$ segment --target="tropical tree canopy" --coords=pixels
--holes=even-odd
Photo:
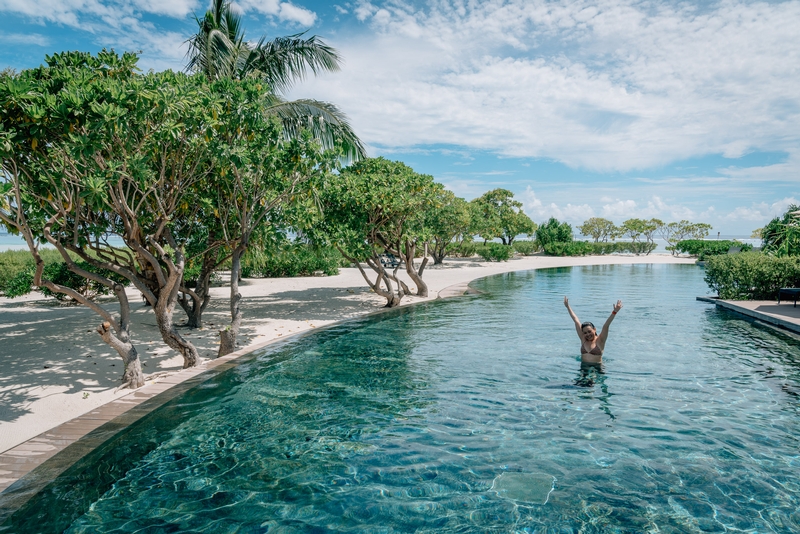
[[[486,240],[500,238],[504,244],[511,245],[516,237],[521,234],[534,234],[537,225],[522,211],[522,203],[513,199],[514,193],[508,190],[498,188],[484,194],[480,197],[472,201],[475,210],[473,218],[476,233]]]
[[[610,238],[615,240],[618,230],[616,226],[612,221],[602,218],[593,217],[587,220],[580,226],[578,228],[582,235],[592,237],[595,242],[606,242]]]
[[[766,225],[761,229],[760,234],[762,241],[762,252],[776,256],[795,256],[800,255],[800,206],[796,205],[791,205],[783,216],[774,218]]]
[[[283,121],[285,133],[288,137],[297,137],[303,129],[310,131],[325,149],[332,148],[338,141],[348,159],[357,160],[366,156],[365,148],[350,126],[345,115],[332,103],[308,99],[288,102],[280,96],[296,82],[303,79],[308,71],[314,73],[339,71],[341,59],[337,51],[315,36],[304,38],[302,33],[268,40],[262,36],[255,45],[246,40],[241,18],[228,0],[213,0],[211,7],[202,18],[197,18],[198,32],[187,41],[189,45],[187,71],[202,73],[211,80],[223,78],[237,79],[254,78],[264,82],[263,90],[271,99],[265,111],[278,117]]]
[[[551,243],[562,242],[573,242],[573,230],[571,225],[565,222],[560,222],[552,216],[548,221],[540,225],[536,231],[536,239],[542,247]]]
[[[400,279],[385,270],[380,261],[381,254],[388,252],[403,259],[407,272],[420,290],[427,290],[422,279],[426,258],[418,271],[413,267],[416,247],[431,237],[424,225],[424,215],[435,203],[436,192],[442,186],[435,184],[431,176],[417,173],[402,163],[379,158],[370,158],[351,165],[329,179],[320,192],[320,197],[323,220],[307,232],[318,241],[326,241],[337,247],[345,258],[355,263],[364,262],[378,274],[374,283],[362,269],[362,275],[373,290],[387,299],[387,306],[395,306],[410,291]]]
[[[469,203],[452,192],[441,188],[435,193],[435,205],[425,213],[425,225],[431,235],[431,254],[434,259],[434,264],[441,264],[450,246],[457,237],[466,233],[470,230],[471,218]]]

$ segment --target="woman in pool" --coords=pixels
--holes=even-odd
[[[580,321],[569,305],[568,299],[565,295],[564,300],[564,304],[574,322],[577,333],[582,342],[581,349],[581,359],[583,363],[601,363],[603,352],[608,335],[609,327],[615,316],[619,312],[622,307],[622,302],[618,300],[610,315],[603,326],[601,333],[598,335],[595,326],[590,322],[581,323]]]

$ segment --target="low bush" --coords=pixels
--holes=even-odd
[[[39,251],[45,263],[43,278],[71,289],[92,301],[100,295],[106,295],[111,292],[110,288],[95,281],[90,280],[72,272],[61,258],[57,251],[48,249]],[[34,289],[33,282],[35,267],[33,260],[26,250],[25,253],[30,261],[26,263],[16,264],[17,269],[13,276],[4,281],[3,294],[9,298],[15,298],[29,293]],[[129,283],[127,279],[107,270],[98,268],[86,262],[79,261],[75,264],[82,269],[108,278],[125,286]],[[73,301],[70,297],[61,293],[54,293],[43,286],[40,290],[45,296],[53,297],[61,301]],[[0,253],[1,256],[8,253]]]
[[[742,253],[753,249],[752,245],[737,241],[727,240],[703,240],[693,239],[691,240],[684,240],[677,243],[674,247],[678,252],[694,256],[698,256],[698,259],[702,261],[711,256],[727,254],[731,247],[739,247]]]
[[[463,240],[452,244],[448,247],[447,254],[456,257],[471,257],[475,255],[477,251],[477,244],[473,241],[467,240]]]
[[[246,278],[266,278],[310,276],[319,271],[329,276],[338,274],[339,268],[349,266],[349,262],[333,247],[317,247],[303,243],[294,243],[283,246],[275,252],[253,249],[247,252],[242,262],[242,276]]]
[[[520,254],[528,256],[533,254],[539,251],[540,249],[539,243],[535,241],[515,241],[513,244],[514,251]]]
[[[654,250],[658,245],[646,242],[598,242],[574,241],[572,242],[551,242],[543,247],[546,254],[556,256],[604,255],[616,252],[621,253],[648,254]]]
[[[800,257],[789,256],[783,257],[776,257],[755,252],[744,252],[739,254],[708,256],[705,271],[705,280],[711,289],[716,291],[720,298],[734,300],[770,300],[777,299],[780,287],[800,287]]]
[[[30,271],[31,282],[34,266],[34,262],[29,250],[9,250],[0,252],[0,293],[8,296],[6,286],[14,279],[19,278],[13,283],[18,286],[21,280],[25,278],[24,271]],[[41,248],[40,254],[46,265],[48,264],[62,261],[60,254],[55,249],[49,248]],[[14,293],[18,296],[27,292],[21,293]]]
[[[514,252],[513,247],[499,243],[490,243],[492,242],[484,244],[476,244],[476,251],[485,261],[506,261],[510,259]]]

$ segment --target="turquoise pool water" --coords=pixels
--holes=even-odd
[[[475,282],[484,295],[412,307],[312,334],[218,376],[151,414],[80,462],[14,516],[9,524],[15,532],[526,532],[800,532],[800,341],[694,299],[707,292],[700,267],[679,264],[567,268],[513,273]],[[578,340],[562,302],[566,293],[580,318],[602,324],[618,297],[625,305],[612,327],[602,372],[581,370]]]

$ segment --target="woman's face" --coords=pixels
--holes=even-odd
[[[586,325],[582,329],[583,336],[586,341],[590,342],[594,340],[596,336],[596,332],[595,329],[590,326]]]

